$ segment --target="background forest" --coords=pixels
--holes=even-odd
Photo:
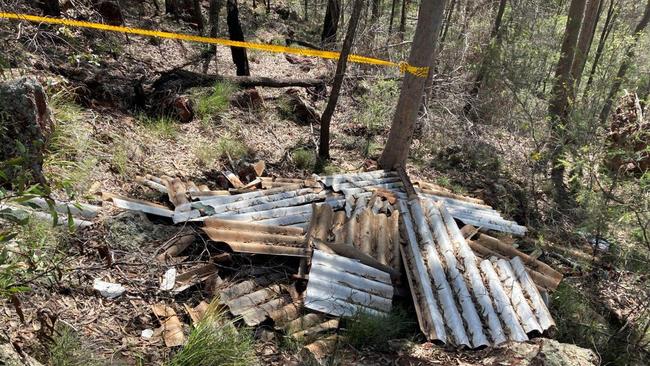
[[[514,243],[522,251],[562,269],[565,279],[549,301],[558,327],[554,339],[594,350],[605,364],[647,364],[650,355],[650,123],[647,116],[650,99],[650,0],[450,0],[433,2],[444,11],[433,17],[434,42],[424,92],[411,95],[417,114],[406,167],[409,173],[460,193],[478,197],[531,231]],[[96,202],[98,192],[109,191],[150,198],[134,181],[136,175],[172,173],[210,181],[216,171],[238,160],[265,160],[268,171],[281,176],[304,177],[314,173],[333,173],[377,166],[388,140],[404,78],[398,69],[330,60],[212,46],[69,27],[0,19],[0,83],[23,76],[35,77],[44,87],[57,128],[43,147],[42,173],[23,169],[23,162],[2,158],[0,205],[21,196],[40,196]],[[197,1],[54,0],[24,1],[0,0],[0,11],[52,16],[271,44],[340,51],[348,44],[348,52],[397,62],[409,60],[419,15],[419,0],[223,0]],[[99,364],[108,363],[106,356],[122,346],[116,359],[124,362],[193,364],[172,356],[161,346],[126,345],[97,333],[85,338],[68,331],[44,340],[22,329],[17,316],[20,306],[37,310],[39,303],[80,291],[70,284],[85,258],[102,264],[102,256],[86,253],[83,247],[100,239],[89,234],[20,219],[0,209],[0,297],[9,329],[0,335],[52,365],[82,364],[92,358]],[[302,80],[317,87],[292,86],[289,90],[258,83],[254,93],[239,84],[235,76],[266,77],[275,80]],[[412,326],[394,327],[393,338],[408,338],[422,344]],[[370,339],[388,329],[362,329],[350,337]],[[352,343],[355,350],[386,350],[386,344]],[[323,120],[330,120],[328,152],[323,154]],[[73,324],[77,314],[61,305],[59,317]],[[413,317],[402,313],[396,322],[413,325]],[[296,349],[283,344],[278,353],[291,354]],[[241,351],[248,358],[238,364],[249,364],[255,355]],[[11,97],[0,95],[0,102],[11,103]],[[3,146],[13,143],[0,136]]]

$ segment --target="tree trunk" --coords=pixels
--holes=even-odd
[[[178,15],[178,0],[165,0],[165,11],[167,14],[171,14],[175,16],[176,18]]]
[[[201,6],[201,0],[193,0],[192,4],[193,6],[193,15],[194,21],[197,25],[198,26],[199,34],[203,35],[203,34],[205,27]]]
[[[51,16],[55,16],[57,17],[61,15],[60,5],[58,0],[41,0],[39,4],[39,6],[43,11],[45,15]]]
[[[494,51],[499,52],[501,35],[500,29],[504,12],[507,4],[507,0],[499,0],[499,3],[494,25],[491,31],[490,38],[487,51],[484,56],[472,88],[470,91],[468,101],[464,107],[465,114],[474,117],[478,117],[476,110],[473,105],[479,92],[487,72],[492,60],[495,56],[493,53]]]
[[[401,11],[400,23],[399,30],[400,39],[403,40],[405,33],[406,13],[407,0],[402,0]]]
[[[570,112],[570,107],[574,98],[574,81],[571,76],[571,67],[575,56],[577,43],[584,12],[586,0],[572,0],[570,6],[559,60],[556,68],[554,85],[549,106],[549,111],[551,134],[551,145],[550,160],[552,164],[551,177],[555,192],[555,200],[563,209],[568,207],[568,194],[564,179],[565,168],[561,161],[566,141],[566,129]]]
[[[576,90],[578,90],[580,84],[581,78],[591,46],[599,16],[601,4],[601,0],[588,0],[585,8],[584,17],[576,49],[576,54],[571,69],[571,76],[575,83]]]
[[[406,72],[404,77],[388,140],[379,161],[380,166],[385,169],[393,169],[397,166],[405,164],[408,154],[420,107],[426,79]],[[408,63],[413,66],[428,66],[433,56],[445,8],[445,0],[431,0],[421,2],[419,15]]]
[[[625,78],[627,71],[631,64],[635,55],[635,49],[642,33],[647,26],[650,19],[650,0],[648,0],[642,18],[635,28],[632,42],[628,47],[613,84],[612,85],[600,115],[600,120],[603,124],[607,119],[611,110],[613,100],[618,92]]]
[[[271,0],[267,0],[266,5],[266,14],[270,14],[271,8]]]
[[[308,0],[304,0],[304,21],[308,21]]]
[[[371,19],[371,20],[373,23],[377,22],[378,19],[380,15],[380,11],[381,1],[379,0],[372,0]]]
[[[451,22],[454,10],[458,1],[456,0],[452,0],[447,15],[445,19],[444,26],[442,29],[441,33],[441,37],[439,42],[440,46],[439,49],[442,50],[442,47],[446,38]]]
[[[599,42],[596,50],[587,82],[585,89],[583,93],[583,99],[587,96],[589,90],[593,82],[593,79],[600,60],[602,56],[606,42],[611,31],[613,27],[614,21],[617,16],[617,12],[614,6],[615,0],[610,0],[609,6],[606,18],[600,36]]]
[[[321,37],[321,41],[324,46],[328,44],[332,44],[336,41],[336,37],[340,15],[340,0],[328,0],[327,5],[323,26]]]
[[[392,0],[391,5],[391,11],[390,15],[389,26],[388,35],[390,36],[392,33],[394,18],[395,13],[396,5],[397,0]]]
[[[210,37],[215,38],[218,36],[219,22],[219,15],[221,8],[223,4],[223,0],[210,0],[209,10],[208,15],[209,16],[210,34],[209,32]],[[215,57],[215,65],[217,62],[217,49],[215,45],[210,45],[209,52],[204,63],[203,72],[207,73],[211,57]]]
[[[244,34],[240,23],[237,2],[237,0],[227,0],[227,22],[230,40],[244,41]],[[232,58],[237,70],[236,74],[239,76],[250,76],[249,66],[246,49],[239,47],[231,47]]]
[[[321,120],[320,132],[319,155],[320,159],[324,160],[329,159],[329,139],[330,123],[337,103],[346,69],[348,56],[351,50],[360,16],[361,9],[363,4],[363,0],[354,0],[353,7],[348,26],[348,29],[343,44],[340,56],[337,63],[336,72],[332,88],[327,105],[322,115]]]

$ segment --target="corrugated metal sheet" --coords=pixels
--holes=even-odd
[[[319,250],[314,250],[304,304],[307,308],[338,316],[353,316],[359,312],[363,312],[380,315],[390,312],[392,304],[393,290],[391,279],[389,274],[351,259],[337,255],[329,254]]]
[[[429,339],[459,346],[478,348],[502,343],[507,340],[524,341],[531,336],[539,335],[555,325],[535,285],[518,257],[510,260],[493,258],[480,261],[471,249],[444,203],[436,203],[415,198],[409,201],[400,200],[399,205],[404,224],[404,234],[407,244],[402,251],[421,329]]]
[[[304,234],[304,230],[300,228],[265,225],[211,218],[205,221],[205,225],[202,229],[212,241],[223,242],[229,245],[233,251],[245,253],[283,255],[287,256],[306,257],[309,255],[309,251],[306,247],[306,238]]]

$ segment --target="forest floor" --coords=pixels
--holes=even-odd
[[[305,177],[314,172],[345,172],[374,167],[385,141],[399,87],[397,70],[378,72],[374,69],[351,64],[332,125],[332,161],[319,167],[313,154],[319,129],[318,124],[301,124],[291,119],[283,88],[257,88],[264,102],[259,108],[242,108],[230,105],[231,96],[239,92],[229,85],[191,90],[195,105],[212,105],[190,122],[183,124],[133,109],[129,97],[137,80],[151,81],[164,72],[180,67],[201,73],[203,45],[62,27],[0,22],[0,39],[5,47],[0,59],[4,80],[24,76],[36,78],[46,87],[58,128],[46,158],[45,173],[54,188],[54,198],[100,204],[101,191],[156,201],[159,197],[135,183],[135,176],[145,174],[179,176],[215,188],[214,173],[228,167],[229,160],[265,161],[268,176]],[[45,362],[55,354],[53,345],[76,348],[75,362],[92,360],[92,364],[159,364],[170,360],[171,352],[159,338],[142,339],[141,330],[155,327],[149,305],[159,302],[173,303],[187,324],[182,304],[195,305],[207,296],[202,288],[193,288],[176,297],[157,290],[164,267],[151,261],[160,247],[180,229],[136,215],[124,214],[106,204],[96,226],[73,234],[34,222],[21,236],[26,240],[63,247],[57,272],[45,281],[36,281],[17,307],[4,299],[0,304],[0,323],[8,325],[2,331],[16,345]],[[566,279],[550,300],[561,341],[594,348],[605,361],[620,363],[624,353],[634,350],[633,343],[648,340],[648,329],[634,329],[633,324],[644,314],[644,294],[649,297],[647,252],[620,247],[617,252],[595,253],[586,240],[566,242],[566,236],[553,236],[547,228],[533,228],[530,237],[517,240],[520,249],[529,252],[557,253],[564,261],[542,255],[543,259],[564,272]],[[529,183],[511,167],[521,165],[530,143],[511,131],[493,126],[451,123],[438,129],[420,125],[413,146],[413,156],[407,168],[412,177],[432,181],[461,193],[480,198],[520,222],[528,222],[522,187]],[[494,353],[443,349],[423,341],[414,326],[388,349],[346,346],[341,353],[340,364],[387,365],[492,364]],[[240,7],[247,40],[280,44],[292,30],[294,38],[316,39],[318,25],[301,22],[293,9],[277,1],[268,15],[262,7],[251,9],[248,2]],[[330,82],[336,63],[320,59],[289,59],[283,55],[249,51],[251,74],[270,77],[323,78]],[[128,26],[196,34],[190,24],[159,15],[148,5],[123,5]],[[263,364],[298,364],[295,350],[276,340],[255,342],[256,354]],[[118,280],[127,287],[127,296],[119,301],[103,299],[91,289],[94,278]],[[219,48],[217,63],[211,62],[209,72],[234,75],[229,49]],[[55,318],[75,332],[74,339],[48,339],[47,326]],[[324,109],[326,98],[295,87],[302,100],[320,112]],[[88,9],[82,8],[67,11],[90,18],[97,16]],[[106,248],[115,255],[107,265]],[[22,5],[21,11],[32,14],[35,10]],[[196,258],[203,260],[202,248],[197,249]]]

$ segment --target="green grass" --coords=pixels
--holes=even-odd
[[[168,366],[208,366],[212,365],[237,366],[248,366],[257,364],[254,348],[254,339],[251,329],[245,328],[237,328],[234,324],[234,320],[228,319],[225,313],[217,308],[218,301],[213,300],[204,318],[196,324],[189,336],[187,344],[172,358]]]
[[[234,160],[241,159],[245,158],[250,155],[249,149],[243,142],[227,137],[222,137],[217,140],[215,148],[216,152],[215,154],[220,158],[227,158],[228,156]]]
[[[304,148],[300,148],[295,150],[291,153],[294,164],[296,168],[309,171],[314,171],[317,161],[316,154],[312,151]]]
[[[178,124],[176,122],[172,117],[168,116],[164,116],[151,117],[143,114],[136,117],[141,126],[145,128],[147,132],[151,133],[153,136],[164,139],[175,139],[179,132]]]
[[[199,95],[197,101],[197,113],[202,122],[206,123],[211,121],[215,115],[222,113],[227,110],[230,104],[230,96],[238,89],[233,84],[225,82],[219,82],[214,87],[211,93]]]
[[[44,165],[53,185],[67,187],[75,191],[84,191],[91,185],[90,177],[98,162],[96,157],[101,155],[101,145],[93,137],[94,130],[92,125],[86,121],[83,109],[66,97],[56,93],[51,100],[51,105],[55,122],[55,128],[47,147],[48,152]]]
[[[406,311],[399,307],[394,307],[391,313],[386,316],[371,315],[366,313],[358,313],[346,323],[344,335],[349,344],[356,347],[372,347],[380,349],[386,347],[390,339],[402,338],[413,331],[415,321],[409,317]]]
[[[78,334],[70,327],[59,323],[55,328],[55,332],[49,348],[49,364],[53,366],[91,366],[105,364],[95,359],[95,358],[88,348],[83,346]]]

